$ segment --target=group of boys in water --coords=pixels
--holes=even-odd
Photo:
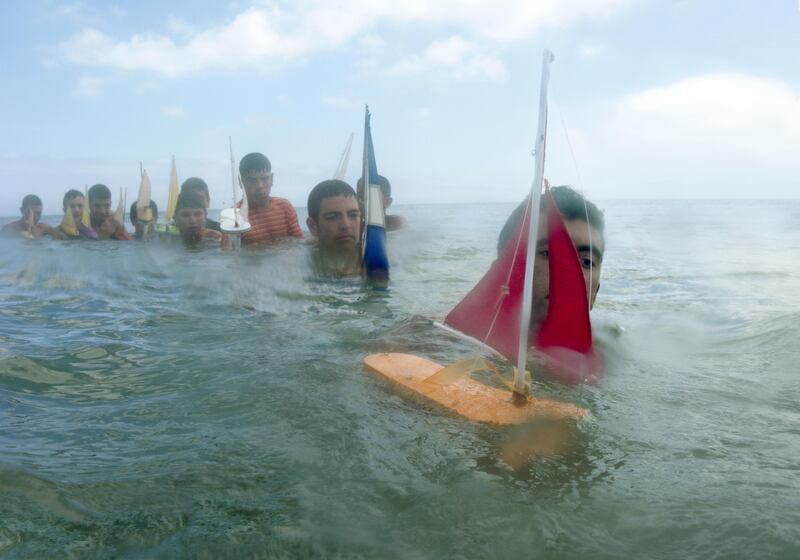
[[[21,206],[22,218],[3,227],[2,232],[33,237],[50,236],[57,239],[132,240],[166,236],[154,230],[159,210],[151,200],[148,220],[142,220],[135,202],[130,209],[130,218],[135,230],[132,236],[111,212],[111,193],[107,186],[98,183],[88,190],[88,202],[80,191],[70,189],[63,198],[64,221],[57,227],[41,223],[42,203],[36,195],[26,195]],[[313,254],[315,270],[333,276],[361,275],[360,239],[362,210],[356,190],[343,180],[331,179],[317,184],[309,194],[307,226],[317,250]],[[242,247],[263,247],[288,239],[304,239],[295,209],[286,198],[272,196],[273,176],[270,160],[261,153],[250,153],[240,160],[239,171],[248,205],[247,219],[252,228],[240,238]],[[600,284],[600,273],[605,242],[603,212],[571,187],[560,186],[549,189],[577,252],[589,297],[589,305],[593,306]],[[179,234],[168,234],[171,239],[181,239],[187,247],[213,245],[227,249],[233,246],[230,236],[220,231],[220,224],[208,217],[209,188],[203,179],[193,177],[183,182],[174,214],[174,226]],[[538,227],[531,326],[535,330],[547,314],[550,287],[548,265],[548,233],[547,216],[543,213]],[[501,253],[523,215],[524,202],[509,217],[499,237],[497,251]],[[404,227],[406,222],[401,216],[387,215],[385,220],[387,232]],[[391,205],[391,185],[383,176],[379,179],[385,209]],[[89,224],[83,222],[84,207],[88,203]],[[356,189],[362,193],[363,185],[360,179]]]
[[[40,222],[43,206],[37,195],[25,195],[20,210],[23,218],[3,226],[2,233],[35,238],[45,236],[62,239],[118,240],[180,238],[187,247],[216,245],[226,249],[233,248],[232,238],[220,230],[220,224],[208,217],[210,198],[208,186],[203,179],[192,177],[182,183],[173,218],[176,233],[165,235],[155,230],[159,208],[150,200],[148,216],[138,216],[141,211],[135,201],[130,209],[130,220],[135,228],[131,235],[113,214],[110,188],[102,184],[97,184],[88,189],[88,201],[79,190],[69,190],[63,197],[64,221],[57,227]],[[356,191],[346,182],[334,179],[321,182],[309,193],[307,226],[318,248],[315,254],[316,264],[326,273],[339,276],[360,274],[360,254],[358,250],[361,227],[361,212]],[[259,153],[251,153],[240,159],[239,170],[247,201],[250,230],[241,235],[242,247],[264,247],[288,239],[304,239],[295,209],[286,198],[272,196],[273,176],[270,159]],[[385,209],[391,204],[391,184],[382,175],[379,179]],[[386,215],[386,229],[390,231],[404,227],[406,222],[400,215]],[[84,207],[88,204],[89,224],[83,223]]]

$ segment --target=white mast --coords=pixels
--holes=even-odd
[[[538,125],[535,148],[535,170],[530,196],[531,214],[529,222],[528,241],[522,308],[521,313],[517,368],[514,383],[514,392],[518,395],[527,395],[527,388],[525,378],[525,371],[529,341],[529,333],[532,299],[532,284],[535,260],[542,188],[544,172],[545,148],[547,125],[547,90],[549,79],[549,65],[554,61],[554,54],[549,50],[545,48],[542,59],[542,71],[540,91]]]
[[[235,162],[232,147],[232,138],[233,137],[229,136],[229,145],[231,168],[232,192],[233,197],[232,202],[232,206],[234,210],[235,225],[238,229],[239,225],[239,214],[236,210],[237,194],[235,171]]]

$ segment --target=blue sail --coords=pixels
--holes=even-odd
[[[364,274],[369,281],[378,284],[384,284],[388,282],[389,276],[389,265],[386,248],[385,211],[383,204],[383,196],[379,185],[378,176],[370,125],[370,114],[367,107],[365,114],[364,149],[362,184],[367,186],[363,189],[362,200],[362,205],[364,213],[362,236],[362,263]]]

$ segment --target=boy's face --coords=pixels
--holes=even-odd
[[[207,213],[205,208],[194,208],[182,207],[175,215],[175,222],[183,238],[189,240],[197,240],[202,237],[205,226]]]
[[[90,200],[90,217],[93,225],[99,225],[106,221],[111,215],[111,198],[98,198]]]
[[[307,222],[310,232],[318,239],[320,248],[337,250],[354,249],[358,240],[360,231],[360,214],[358,203],[354,197],[339,195],[322,199],[317,221],[310,217]]]
[[[34,225],[39,223],[43,209],[42,205],[34,205],[36,204],[21,208],[22,215],[25,220],[32,219]]]
[[[271,171],[260,170],[262,171],[248,171],[242,179],[248,199],[248,203],[253,206],[259,207],[265,206],[268,202],[273,182],[273,175]]]
[[[602,235],[597,229],[581,219],[564,220],[565,226],[576,249],[583,273],[589,300],[590,310],[593,305],[600,286],[600,277],[604,246],[604,241]],[[544,320],[547,313],[549,297],[549,266],[548,243],[548,224],[547,215],[543,213],[540,218],[537,240],[537,245],[533,284],[533,300],[531,322],[537,324]]]
[[[73,220],[76,225],[80,224],[83,218],[83,210],[85,202],[85,198],[82,196],[76,196],[68,200],[66,209],[65,207],[63,212],[69,212],[72,216]]]

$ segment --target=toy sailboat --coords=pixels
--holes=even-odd
[[[250,231],[251,227],[248,221],[248,215],[249,213],[247,196],[237,172],[232,147],[232,141],[230,137],[229,138],[233,203],[233,208],[227,208],[222,210],[220,216],[220,229],[223,233],[228,234],[232,245],[232,249],[237,250],[241,247],[241,241],[242,235]],[[241,206],[236,207],[236,200],[241,195]]]
[[[365,277],[373,286],[382,287],[388,286],[389,276],[389,265],[386,248],[385,209],[383,205],[383,196],[380,188],[371,131],[371,115],[367,106],[365,113],[364,144],[362,175],[362,183],[366,187],[359,193],[362,212],[362,229],[361,246],[362,268]]]
[[[548,220],[548,241],[550,280],[548,314],[533,340],[530,336],[533,276],[543,182],[547,119],[547,89],[552,52],[545,50],[543,60],[534,178],[523,216],[501,254],[478,284],[444,319],[447,327],[480,343],[517,365],[512,390],[505,390],[483,384],[470,378],[470,373],[483,370],[497,372],[493,365],[480,358],[470,358],[445,367],[415,355],[391,353],[367,356],[363,361],[366,368],[402,388],[447,408],[468,419],[499,425],[517,424],[539,418],[558,419],[583,417],[587,411],[574,405],[532,397],[528,393],[526,365],[532,342],[542,356],[562,357],[565,353],[593,357],[588,297],[576,251],[549,191],[545,191]]]

